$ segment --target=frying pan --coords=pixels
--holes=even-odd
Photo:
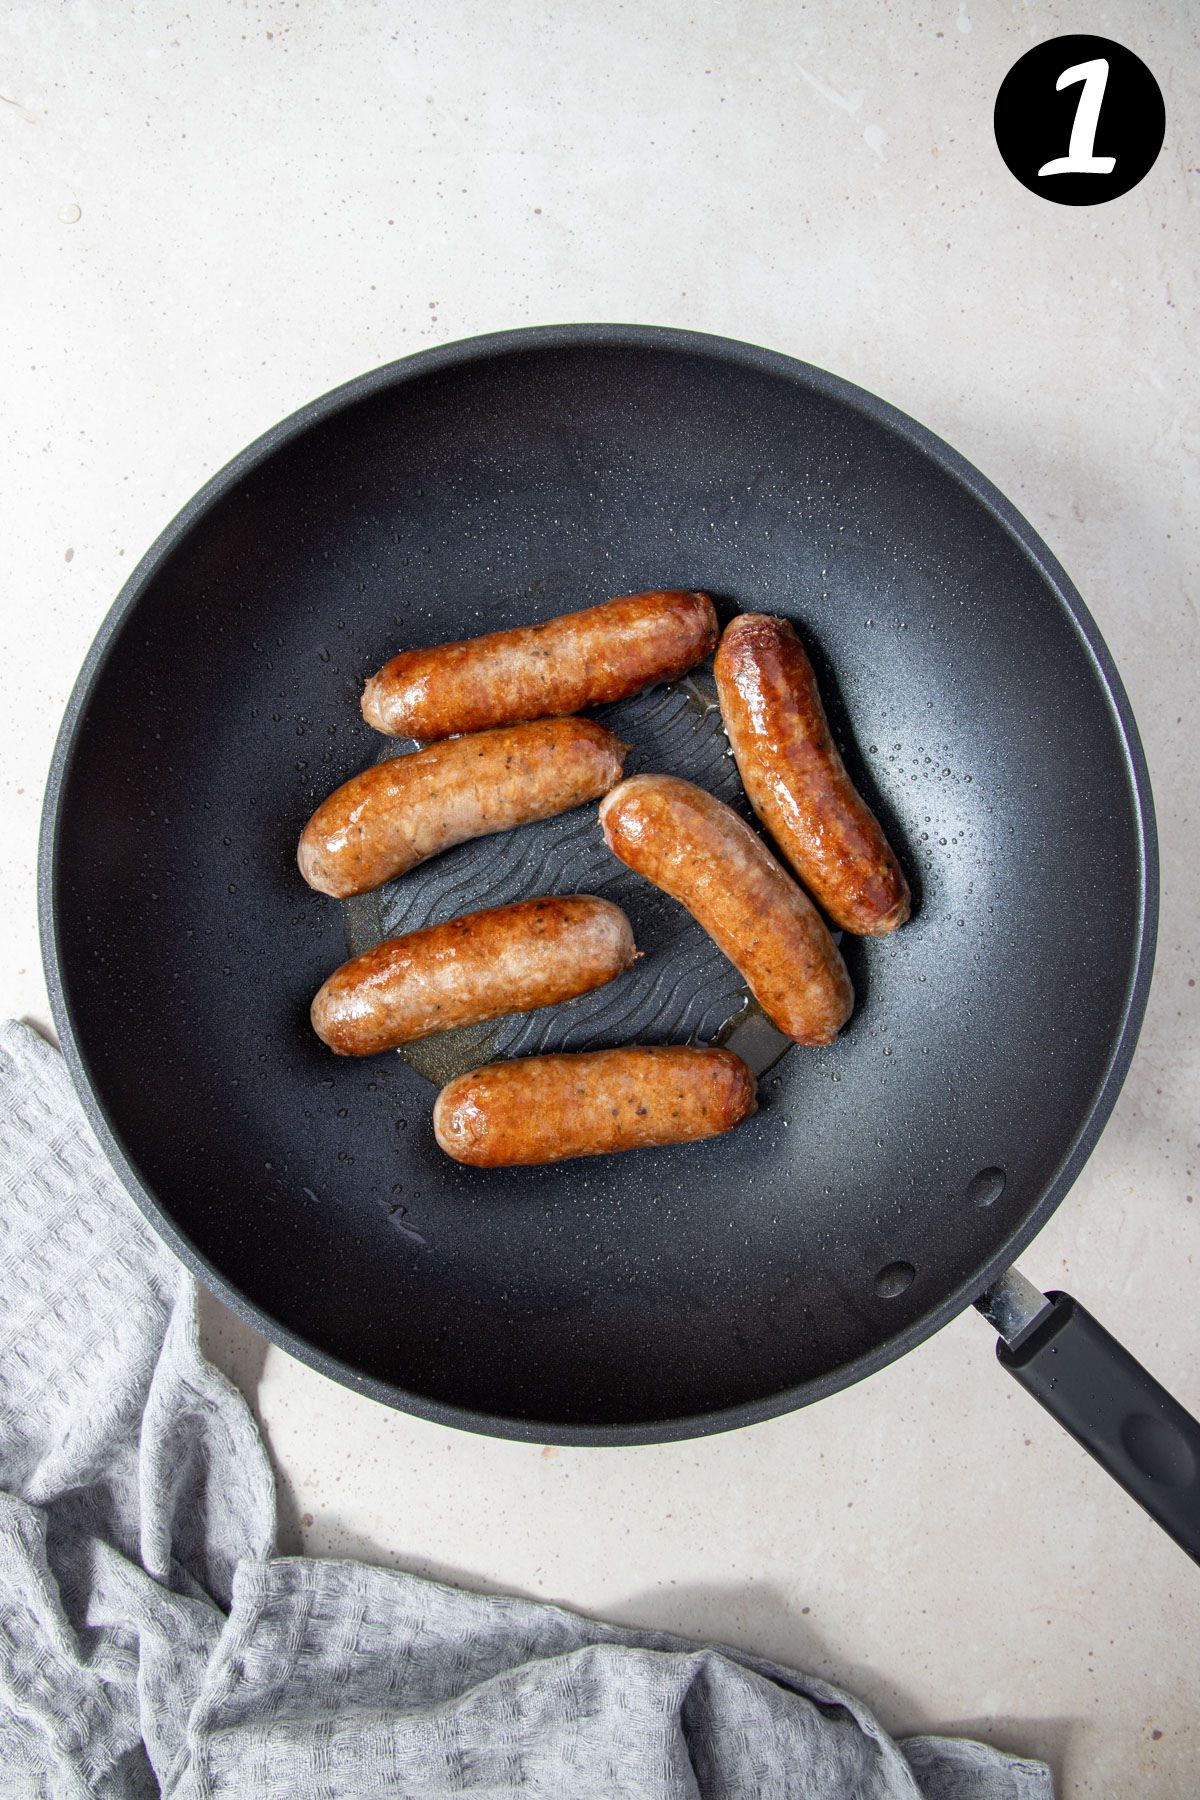
[[[806,1404],[877,1370],[977,1301],[1011,1342],[1001,1356],[1188,1549],[1200,1552],[1200,1429],[1073,1300],[1043,1296],[1009,1270],[1077,1176],[1116,1099],[1144,1012],[1156,930],[1157,862],[1149,778],[1128,703],[1099,633],[1062,568],[1005,499],[955,452],[894,408],[833,376],[759,348],[672,330],[577,325],[501,334],[421,353],[354,380],[269,431],[210,482],[165,531],[130,578],[92,649],[68,708],[49,781],[40,870],[45,955],[56,1023],[84,1105],[114,1166],[158,1232],[232,1309],[308,1364],[385,1403],[451,1425],[517,1438],[595,1444],[659,1441],[736,1427]],[[915,889],[915,918],[889,941],[844,941],[859,1007],[835,1047],[786,1053],[699,928],[605,851],[593,809],[459,850],[348,909],[306,890],[294,866],[295,839],[317,800],[383,750],[357,713],[362,680],[398,649],[535,620],[652,586],[707,589],[726,618],[741,607],[788,615],[812,652],[849,769],[884,819]],[[385,933],[527,893],[583,889],[625,904],[646,959],[610,988],[566,1006],[363,1064],[329,1057],[306,1023],[309,998],[337,962]],[[443,1157],[430,1132],[431,1081],[491,1056],[593,1043],[729,1040],[762,1071],[759,1116],[718,1142],[528,1170],[470,1171]],[[705,673],[603,713],[635,747],[630,765],[678,771],[743,805]]]

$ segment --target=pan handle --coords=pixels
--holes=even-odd
[[[1070,1295],[1055,1291],[1044,1294],[1013,1268],[975,1303],[1000,1332],[997,1359],[1066,1429],[1195,1561],[1200,1561],[1200,1425],[1155,1378]]]

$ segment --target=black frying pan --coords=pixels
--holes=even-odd
[[[41,868],[45,950],[56,1021],[85,1105],[116,1168],[158,1231],[235,1310],[304,1361],[387,1404],[486,1433],[576,1443],[636,1443],[717,1431],[795,1408],[871,1373],[980,1299],[1009,1339],[1022,1376],[1193,1551],[1200,1550],[1196,1426],[1070,1301],[1051,1303],[1005,1272],[1071,1186],[1111,1110],[1134,1046],[1151,976],[1158,870],[1148,775],[1127,700],[1095,626],[1062,569],[1007,501],[953,451],[898,411],[838,379],[764,350],[674,331],[586,326],[502,334],[417,355],[354,381],[274,428],[213,480],[167,529],[132,576],[94,646],[69,706],[50,779]],[[384,748],[357,715],[361,680],[398,649],[550,616],[633,589],[706,588],[721,607],[786,613],[809,643],[850,769],[884,818],[914,885],[916,916],[893,940],[845,943],[860,1005],[837,1046],[782,1055],[727,966],[685,914],[606,855],[593,810],[451,853],[370,901],[345,909],[306,890],[294,867],[295,838],[316,801]],[[526,893],[583,888],[622,900],[647,959],[611,988],[562,1008],[362,1065],[331,1058],[307,1028],[307,1001],[333,965],[381,933]],[[532,1170],[484,1174],[449,1162],[431,1137],[431,1079],[492,1056],[574,1044],[687,1039],[734,1041],[764,1070],[759,1117],[718,1142]],[[704,674],[605,712],[637,749],[629,767],[671,768],[739,799]]]

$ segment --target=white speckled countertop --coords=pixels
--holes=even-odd
[[[842,373],[911,411],[974,460],[1026,513],[1076,579],[1112,648],[1145,735],[1163,839],[1163,908],[1157,973],[1141,1045],[1116,1113],[1086,1173],[1022,1264],[1042,1285],[1069,1284],[1194,1410],[1200,1408],[1197,810],[1194,734],[1200,522],[1194,366],[1198,244],[1187,188],[1196,179],[1199,53],[1185,0],[1020,4],[999,0],[703,4],[454,0],[411,10],[366,3],[42,4],[0,16],[4,618],[0,991],[6,1011],[49,1022],[36,938],[34,866],[40,795],[61,710],[88,643],[132,563],[205,477],[277,418],[348,376],[428,343],[521,323],[608,318],[688,325],[770,345]],[[386,1412],[297,1365],[207,1300],[207,1345],[255,1404],[280,1475],[284,1547],[367,1557],[460,1581],[544,1595],[620,1619],[738,1643],[828,1674],[860,1692],[896,1731],[942,1726],[1050,1757],[1065,1796],[1193,1796],[1200,1788],[1200,1572],[993,1366],[991,1334],[972,1314],[872,1381],[806,1412],[716,1440],[603,1453],[478,1440]],[[1049,207],[1008,176],[991,137],[991,104],[1003,73],[1032,42],[1078,29],[1114,36],[1146,58],[1167,97],[1168,141],[1144,184],[1102,209]]]

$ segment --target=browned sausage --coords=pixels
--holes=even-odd
[[[336,969],[317,993],[311,1008],[312,1027],[337,1054],[364,1056],[400,1046],[439,1031],[557,1003],[603,985],[631,966],[637,954],[629,921],[618,907],[595,896],[540,897],[469,914],[386,941]]]
[[[587,1053],[551,1055],[491,1064],[452,1080],[439,1094],[433,1113],[436,1141],[454,1160],[480,1167],[535,1164],[710,1138],[726,1132],[756,1110],[756,1079],[742,1060],[728,1050],[685,1047],[631,1047]]]
[[[608,846],[631,867],[688,908],[746,980],[758,1002],[780,1030],[801,1044],[820,1045],[831,1043],[853,1009],[853,991],[844,963],[819,913],[746,822],[721,801],[684,780],[664,775],[639,775],[621,783],[601,803],[600,816]]]
[[[620,598],[538,624],[399,654],[366,683],[361,709],[368,724],[385,733],[427,741],[519,721],[574,713],[580,709],[624,698],[653,683],[675,679],[710,655],[717,642],[718,626],[709,596],[690,591],[657,591]]]
[[[883,936],[905,922],[911,913],[908,884],[878,822],[852,784],[831,736],[811,663],[789,621],[760,614],[742,614],[726,628],[715,659],[715,671],[722,716],[748,798],[802,881],[835,924],[854,934]]]
[[[457,843],[560,813],[599,797],[619,781],[626,748],[608,729],[589,719],[561,718],[503,728],[453,740],[376,764],[337,789],[317,810],[301,835],[297,861],[307,883],[338,899],[368,891]]]

